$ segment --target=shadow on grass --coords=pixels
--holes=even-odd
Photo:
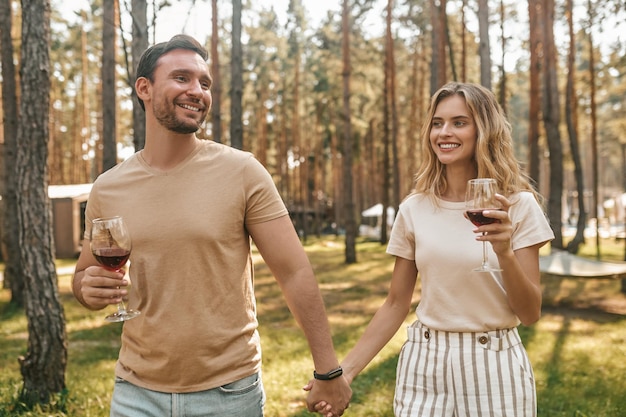
[[[624,315],[605,311],[595,306],[587,307],[576,307],[582,303],[567,303],[563,305],[550,305],[543,308],[545,318],[553,324],[558,323],[559,327],[557,331],[552,330],[549,335],[534,333],[544,339],[544,343],[552,343],[551,348],[542,362],[541,368],[543,379],[537,381],[538,417],[592,416],[597,417],[616,417],[625,415],[626,409],[626,367],[623,360],[626,351],[622,348],[622,357],[612,357],[626,341],[623,323],[626,319]],[[582,292],[583,283],[576,286]]]
[[[621,292],[621,281],[617,279],[561,277],[543,274],[542,281],[543,303],[544,307],[560,307],[580,309],[586,309],[590,312],[596,311],[601,314],[595,315],[602,320],[602,312],[611,313],[618,315],[626,315],[626,294]]]

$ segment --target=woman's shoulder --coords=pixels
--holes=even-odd
[[[411,206],[423,204],[425,202],[429,202],[431,201],[429,197],[424,193],[412,192],[404,198],[404,200],[400,203],[400,207],[405,206]]]
[[[540,204],[537,198],[536,194],[528,190],[521,190],[514,193],[508,197],[512,204],[520,204],[525,206],[528,205]]]
[[[524,190],[509,196],[509,201],[512,203],[509,211],[513,217],[524,217],[530,215],[539,215],[539,212],[545,216],[545,209],[542,204],[538,199],[535,193]]]

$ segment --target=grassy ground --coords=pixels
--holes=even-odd
[[[545,278],[544,283],[544,315],[536,325],[519,328],[536,372],[540,417],[617,417],[626,415],[626,296],[620,293],[620,282],[615,280],[571,279]],[[0,416],[14,415],[43,417],[72,416],[96,417],[107,416],[113,379],[113,369],[119,346],[120,325],[103,322],[104,312],[90,312],[80,306],[71,296],[68,275],[60,275],[59,287],[66,314],[69,348],[67,374],[68,398],[60,398],[56,408],[19,414],[12,410],[22,381],[16,358],[27,350],[27,324],[23,311],[11,310],[8,305],[9,293],[5,290],[0,291]],[[358,264],[348,265],[343,264],[343,242],[332,238],[312,241],[306,247],[325,298],[339,357],[343,357],[356,341],[386,294],[392,263],[381,245],[371,242],[358,243]],[[312,367],[306,342],[286,307],[278,287],[264,265],[258,264],[256,290],[258,301],[261,338],[264,352],[263,373],[268,400],[265,414],[269,417],[301,417],[317,415],[304,411],[304,394],[301,388],[310,378]],[[405,337],[403,328],[369,367],[353,382],[354,397],[346,417],[392,416],[392,403],[397,355]],[[623,260],[623,247],[608,241],[602,249],[604,259]],[[595,257],[595,248],[587,247],[582,252]],[[419,299],[419,287],[414,294],[415,305]],[[412,313],[407,319],[407,324],[414,319]]]

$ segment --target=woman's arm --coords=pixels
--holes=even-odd
[[[350,383],[371,361],[396,333],[406,318],[409,312],[418,272],[414,261],[396,257],[395,263],[388,295],[385,301],[373,317],[361,338],[342,362],[345,376]]]

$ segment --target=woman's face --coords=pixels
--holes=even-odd
[[[460,165],[469,164],[473,166],[477,137],[477,129],[468,109],[464,98],[459,95],[452,95],[441,100],[436,107],[430,131],[430,143],[433,150],[442,164],[447,165]]]

